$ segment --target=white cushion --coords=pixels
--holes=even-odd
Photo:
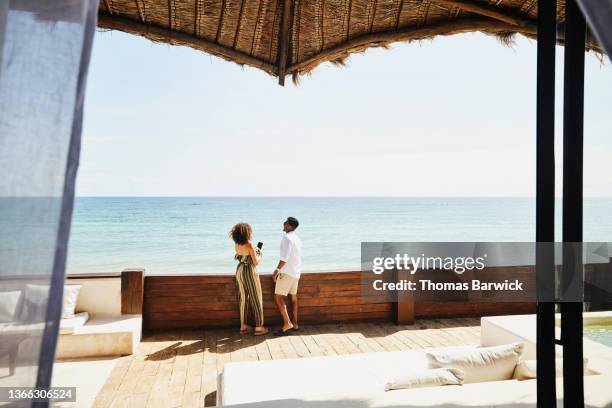
[[[513,375],[513,379],[520,380],[532,379],[537,378],[537,360],[522,360],[516,367]],[[563,359],[558,357],[555,361],[556,373],[556,377],[563,377]],[[587,367],[588,363],[588,359],[584,358],[583,361],[583,370],[586,376],[592,374]]]
[[[8,323],[17,320],[18,311],[22,293],[19,289],[15,291],[6,291],[0,292],[0,323]]]
[[[363,353],[347,355],[245,362],[231,362],[225,364],[217,396],[219,405],[243,404],[251,402],[290,399],[303,399],[311,395],[337,393],[341,392],[352,393],[361,390],[372,392],[384,392],[384,385],[408,372],[427,370],[430,366],[422,350],[408,351]],[[279,373],[290,373],[290,375],[279,375]]]
[[[72,278],[67,279],[67,284],[77,284],[81,286],[75,310],[77,312],[88,311],[90,318],[107,317],[122,317],[121,306],[121,277],[109,277],[107,278]]]
[[[490,381],[497,381],[511,379],[515,368],[519,361],[524,345],[523,343],[513,343],[515,344],[479,348],[445,349],[428,351],[426,354],[432,366],[442,368],[459,368],[465,372],[465,383],[470,383]]]
[[[385,386],[385,391],[401,389],[428,387],[446,385],[458,385],[463,384],[465,378],[465,374],[462,370],[454,368],[439,368],[437,369],[431,369],[412,373],[408,373],[397,379],[387,383]]]
[[[75,317],[75,310],[80,289],[81,289],[81,285],[64,285],[63,301],[62,314],[61,319],[69,319]]]
[[[24,297],[24,305],[22,309],[21,320],[40,322],[45,320],[46,307],[49,293],[49,285],[28,284],[25,286]]]
[[[42,335],[42,333],[45,327],[45,322],[32,323],[14,322],[10,323],[0,323],[0,339],[2,336],[15,335],[23,335],[27,337],[33,337]]]
[[[46,305],[48,300],[50,285],[27,284],[25,288],[25,307],[23,319],[28,320],[40,321],[45,319]],[[79,285],[64,285],[63,301],[61,319],[73,318],[75,314],[75,309],[78,296],[81,286]]]
[[[60,334],[71,334],[78,328],[82,326],[86,323],[89,318],[89,314],[86,312],[83,312],[76,314],[71,318],[65,318],[61,319],[60,324]]]

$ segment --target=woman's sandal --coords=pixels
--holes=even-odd
[[[266,334],[270,331],[266,328],[262,329],[264,330],[254,331],[254,336],[261,336]]]

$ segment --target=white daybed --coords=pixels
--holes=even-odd
[[[346,407],[363,408],[432,407],[442,406],[453,407],[465,406],[482,407],[536,407],[536,379],[519,381],[513,379],[465,384],[384,391],[385,383],[409,371],[422,371],[430,367],[424,350],[358,354],[339,356],[233,363],[227,363],[218,378],[217,405],[246,407],[328,408]],[[586,406],[592,408],[612,407],[612,393],[609,388],[612,383],[612,371],[602,352],[595,354],[585,349],[585,353],[589,359],[589,364],[595,371],[589,370],[585,380],[585,390]],[[489,335],[487,347],[519,341],[525,344],[523,360],[536,358],[530,354],[534,349],[528,333],[512,336],[508,334],[497,336],[495,342]],[[562,384],[558,378],[559,401],[562,400]]]

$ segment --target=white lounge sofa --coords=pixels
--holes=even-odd
[[[340,356],[233,363],[227,363],[218,378],[217,405],[236,406],[247,408],[271,407],[304,408],[335,408],[339,407],[364,408],[431,407],[439,406],[452,407],[466,406],[475,407],[536,407],[537,395],[536,380],[508,380],[385,391],[385,383],[406,373],[420,371],[430,368],[425,355],[426,350],[355,354]],[[585,342],[585,354],[589,359],[589,369],[585,378],[585,405],[590,408],[612,407],[612,372],[609,357],[612,349],[598,345],[592,345],[588,338]],[[535,359],[535,348],[529,328],[523,322],[511,322],[510,327],[503,327],[483,334],[483,345],[490,346],[519,342],[525,343],[522,360]],[[558,378],[559,404],[562,400],[562,379]],[[527,327],[519,333],[513,332],[512,327]],[[483,332],[487,323],[483,317]]]
[[[313,394],[297,397],[246,403],[223,405],[244,408],[350,408],[447,407],[502,408],[536,408],[536,380],[518,381],[514,380],[492,382],[410,389],[398,390],[386,392],[377,390],[358,388],[357,383],[355,389],[341,392],[332,392],[325,394]],[[611,407],[612,399],[609,394],[609,379],[601,376],[590,376],[585,378],[585,407],[590,408],[598,408]],[[563,389],[561,379],[557,380],[557,388],[560,394]],[[276,388],[275,381],[267,383],[267,388]],[[562,394],[558,399],[558,405],[562,407]],[[303,380],[298,376],[297,381]],[[341,381],[337,379],[335,384]]]
[[[385,384],[409,372],[418,372],[431,368],[423,350],[367,353],[337,356],[235,363],[227,363],[218,379],[217,404],[225,406],[230,406],[246,404],[255,406],[322,407],[435,406],[439,404],[465,404],[467,395],[473,393],[478,396],[480,401],[494,403],[493,399],[480,393],[492,386],[500,388],[519,386],[525,393],[535,386],[535,382],[513,380],[454,386],[443,386],[432,388],[385,391]],[[505,401],[515,401],[504,391]],[[444,349],[461,349],[464,347],[450,347]],[[498,395],[496,401],[502,401]]]
[[[67,279],[67,284],[75,284],[81,286],[76,305],[75,318],[71,319],[63,319],[60,324],[60,336],[58,342],[56,357],[60,359],[94,357],[132,354],[136,352],[141,339],[142,325],[142,315],[132,314],[122,314],[121,276],[112,277],[80,278]]]

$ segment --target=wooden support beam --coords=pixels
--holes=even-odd
[[[284,86],[285,78],[287,71],[287,63],[289,51],[289,35],[291,23],[293,0],[278,0],[283,2],[282,15],[280,25],[278,47],[278,67],[279,85]]]
[[[143,306],[144,284],[144,269],[125,269],[121,274],[121,314],[142,314]]]
[[[398,42],[415,41],[434,38],[441,35],[445,36],[478,31],[489,34],[508,33],[517,33],[532,39],[537,39],[537,25],[535,21],[524,26],[519,27],[487,17],[475,17],[441,22],[421,27],[408,26],[399,29],[362,35],[350,39],[334,47],[329,48],[306,59],[294,64],[287,68],[287,75],[296,72],[302,73],[311,71],[319,65],[325,62],[344,58],[353,53],[359,53],[369,48]],[[559,25],[559,31],[557,35],[557,44],[563,45],[565,41],[563,25]],[[602,52],[601,46],[593,42],[587,42],[587,48],[592,51]]]
[[[562,285],[563,293],[570,297],[561,306],[561,338],[563,346],[563,371],[564,407],[584,408],[583,338],[582,267],[583,215],[583,139],[585,46],[586,42],[586,22],[575,0],[566,0],[565,51],[564,64],[563,143],[563,165],[562,236],[564,243]],[[569,252],[568,243],[579,243]]]
[[[414,324],[415,320],[415,302],[407,291],[398,291],[397,296],[397,300],[395,304],[395,324],[401,325]],[[403,270],[395,270],[395,281],[400,282],[403,280],[408,280],[410,277],[410,272]]]
[[[533,38],[538,33],[535,22],[528,26],[518,27],[486,17],[471,18],[447,21],[420,27],[409,26],[394,30],[372,33],[354,37],[334,47],[329,48],[311,57],[293,65],[287,69],[287,73],[300,72],[307,72],[324,62],[341,58],[353,53],[362,52],[367,48],[382,44],[389,44],[395,42],[413,41],[433,38],[439,35],[450,35],[478,31],[494,34],[501,32],[516,32]]]
[[[554,299],[555,277],[554,251],[555,233],[555,72],[555,56],[557,24],[556,20],[557,0],[538,1],[537,54],[536,167],[536,241],[551,244],[541,244],[536,246],[536,273],[538,298],[536,335],[537,375],[537,407],[542,408],[552,408],[556,407],[555,342],[555,306]]]
[[[276,67],[270,63],[251,56],[245,53],[229,48],[208,40],[178,31],[169,30],[168,28],[161,27],[149,24],[145,24],[139,21],[116,16],[112,16],[106,13],[100,12],[98,15],[98,27],[108,29],[117,30],[132,34],[139,35],[155,42],[162,42],[174,45],[188,46],[235,63],[247,65],[260,69],[272,75],[276,75],[277,71]]]
[[[107,11],[110,15],[113,15],[114,13],[114,11],[111,6],[111,3],[109,3],[109,0],[104,0],[104,5]]]
[[[532,23],[530,19],[512,14],[499,6],[493,6],[483,2],[470,0],[432,0],[432,3],[449,7],[455,7],[464,11],[495,19],[512,25],[523,26]]]
[[[414,324],[415,320],[415,301],[398,301],[396,305],[396,316],[395,323],[399,325],[403,325]]]

